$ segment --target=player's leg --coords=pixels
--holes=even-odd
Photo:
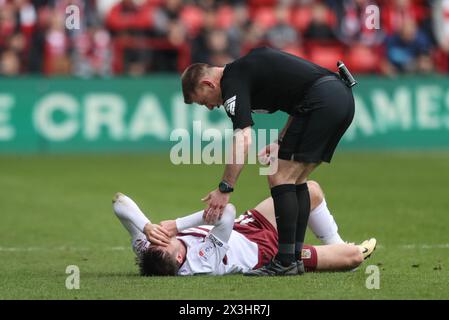
[[[131,236],[131,241],[133,250],[137,254],[146,249],[150,244],[145,235],[142,231],[146,223],[151,222],[144,214],[133,200],[126,196],[118,192],[113,199],[113,206],[114,212],[122,224]]]
[[[322,202],[324,199],[324,192],[318,182],[317,182],[313,180],[308,180],[307,183],[308,188],[309,192],[310,200],[311,211],[315,210]]]
[[[267,219],[273,227],[277,230],[277,225],[275,215],[274,206],[274,202],[272,197],[269,197],[257,204],[255,208],[253,208],[257,211]]]
[[[331,244],[333,245],[314,246],[316,251],[317,257],[316,271],[346,271],[351,270],[357,267],[364,261],[364,257],[359,247],[355,245],[349,244]]]
[[[338,227],[331,213],[328,208],[324,193],[319,184],[316,181],[310,180],[307,182],[310,198],[310,213],[308,227],[323,244],[345,243],[344,242],[338,233]],[[275,229],[277,229],[277,225],[275,215],[273,197],[269,197],[256,205],[254,209],[262,215],[272,224]]]
[[[322,244],[331,244],[344,243],[338,232],[338,227],[330,211],[329,211],[323,191],[320,186],[316,181],[309,180],[307,183],[310,195],[311,211],[309,218],[308,226],[315,236],[320,240]]]
[[[357,267],[372,254],[376,247],[377,242],[375,238],[363,241],[360,245],[348,244],[338,244],[315,246],[305,245],[302,254],[302,259],[303,259],[306,271],[310,272],[315,271],[344,271],[353,270]]]

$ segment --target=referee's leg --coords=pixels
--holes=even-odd
[[[275,207],[275,213],[278,226],[279,246],[279,252],[276,258],[284,264],[290,262],[293,258],[296,262],[302,251],[310,213],[310,197],[307,185],[307,179],[310,174],[320,163],[308,163],[291,161],[279,159],[280,162],[287,163],[287,166],[295,167],[295,171],[289,176],[295,180],[288,180],[288,184],[293,184],[291,187],[291,197],[296,199],[296,210],[291,213],[292,208],[279,201],[279,207]],[[280,174],[269,176],[269,181],[272,192],[286,183],[285,175],[280,170]],[[276,203],[274,196],[272,200]]]
[[[297,178],[295,187],[296,189],[296,194],[298,205],[298,216],[296,222],[295,250],[295,257],[301,257],[301,253],[304,245],[305,236],[308,224],[311,208],[310,201],[310,196],[308,187],[307,182],[308,177],[311,173],[320,163],[300,163],[304,169],[302,170]]]
[[[267,178],[271,189],[271,193],[273,200],[277,226],[279,240],[278,241],[278,253],[271,263],[257,270],[251,271],[247,275],[265,276],[280,275],[294,275],[303,273],[303,266],[299,270],[297,260],[298,258],[296,244],[297,240],[296,233],[299,210],[296,183],[299,177],[309,174],[314,168],[316,164],[307,164],[294,161],[278,159],[278,171]],[[308,215],[306,215],[307,219],[303,222],[307,228],[308,219]],[[304,235],[301,236],[301,246],[304,241]],[[310,213],[310,205],[306,212]],[[311,204],[308,198],[307,203]]]

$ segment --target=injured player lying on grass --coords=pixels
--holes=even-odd
[[[152,224],[133,200],[118,192],[113,199],[113,209],[119,219],[131,236],[132,247],[136,255],[141,275],[145,276],[192,275],[202,274],[209,275],[220,275],[245,272],[258,268],[271,260],[277,254],[277,232],[273,201],[271,197],[261,202],[253,209],[247,211],[236,219],[236,210],[232,204],[227,205],[221,218],[212,225],[207,225],[203,219],[203,210],[175,220],[163,221],[159,224]],[[302,257],[306,271],[343,271],[356,269],[374,250],[377,242],[374,238],[365,241],[359,245],[345,243],[338,234],[338,228],[333,217],[329,211],[322,190],[317,182],[308,181],[311,201],[311,212],[308,225],[317,238],[321,241],[322,245],[305,245],[302,251]]]

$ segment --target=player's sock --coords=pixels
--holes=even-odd
[[[310,211],[310,197],[308,188],[307,183],[303,183],[295,186],[296,190],[296,195],[298,206],[298,215],[296,225],[295,257],[301,257],[301,254],[304,242]]]
[[[146,237],[144,233],[140,231],[128,217],[131,214],[128,209],[126,205],[123,201],[117,201],[121,194],[116,194],[113,201],[114,205],[113,204],[114,211],[116,215],[122,224],[131,236],[131,242],[132,248],[136,255],[138,256],[147,249],[150,244]]]
[[[344,242],[338,233],[338,227],[327,206],[326,200],[324,199],[317,207],[313,209],[310,215],[308,225],[317,238],[325,245],[331,244],[335,244],[344,243]]]
[[[142,233],[145,225],[151,221],[144,215],[144,214],[133,200],[125,195],[121,194],[122,193],[117,193],[113,201],[114,211],[118,217],[122,220],[129,221]]]
[[[276,186],[271,189],[271,194],[273,199],[277,224],[279,240],[278,254],[276,255],[276,259],[281,262],[282,265],[287,266],[296,261],[295,250],[295,237],[296,223],[298,212],[298,205],[296,197],[295,184],[285,184]]]
[[[117,216],[122,224],[128,232],[130,234],[132,241],[132,242],[134,246],[134,242],[141,239],[145,239],[146,237],[143,233],[138,230],[131,221],[125,218],[121,217],[117,215]]]

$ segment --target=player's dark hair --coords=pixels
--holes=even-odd
[[[187,68],[183,73],[181,77],[182,81],[182,88],[184,99],[185,104],[191,104],[192,102],[191,94],[196,90],[198,84],[201,77],[205,75],[208,69],[213,67],[209,65],[204,63],[194,63]]]
[[[175,276],[179,270],[179,266],[175,258],[172,257],[168,252],[154,246],[150,246],[146,251],[142,253],[138,262],[139,267],[140,275],[145,276]]]

